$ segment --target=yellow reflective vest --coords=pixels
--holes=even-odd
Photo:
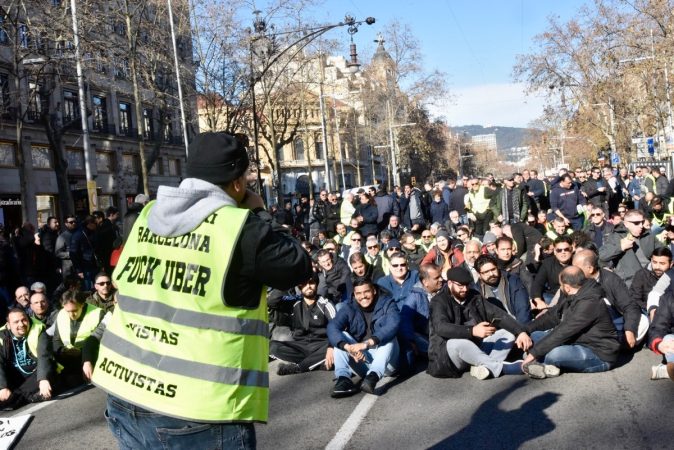
[[[29,319],[31,323],[29,331],[27,338],[27,342],[28,348],[32,355],[37,358],[38,354],[38,343],[40,335],[44,329],[44,324],[41,322],[31,317]],[[0,329],[1,330],[7,329],[7,325],[3,325]],[[3,341],[4,340],[0,339],[0,345],[3,345]]]
[[[474,213],[484,214],[488,210],[490,203],[490,199],[485,196],[486,188],[485,186],[480,186],[477,192],[471,190],[468,195],[470,204],[470,210]]]
[[[211,214],[193,231],[179,237],[162,237],[151,232],[146,224],[154,202],[145,207],[137,219],[113,275],[118,287],[118,302],[103,336],[92,382],[113,395],[144,408],[169,416],[200,422],[266,422],[268,414],[268,331],[266,289],[261,289],[259,306],[253,310],[228,306],[223,294],[223,288],[235,246],[248,214],[247,210],[226,206]]]
[[[75,338],[75,343],[71,339],[71,321],[67,312],[63,309],[58,312],[56,319],[56,325],[60,338],[66,349],[73,348],[82,349],[87,338],[89,338],[93,332],[98,326],[101,320],[101,309],[91,304],[85,303],[83,309],[81,322]]]

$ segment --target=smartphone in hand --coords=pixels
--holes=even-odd
[[[500,326],[501,320],[501,318],[496,317],[491,319],[490,324],[491,325],[497,328],[501,327]]]

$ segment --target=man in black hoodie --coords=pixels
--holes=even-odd
[[[606,305],[603,300],[604,293],[601,287],[596,281],[586,278],[581,269],[571,266],[564,269],[559,276],[560,288],[562,295],[559,303],[525,327],[532,337],[535,343],[529,354],[523,361],[523,369],[531,378],[544,378],[559,375],[561,369],[572,372],[592,373],[610,370],[616,362],[620,345],[617,338],[617,333]]]

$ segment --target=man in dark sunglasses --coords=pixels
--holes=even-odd
[[[87,303],[94,305],[108,312],[113,312],[116,302],[115,296],[116,292],[116,288],[112,284],[110,276],[102,272],[95,276],[94,286],[94,290],[91,295],[86,299]]]
[[[604,211],[601,207],[595,206],[590,210],[590,222],[584,231],[588,234],[599,249],[603,244],[605,237],[611,234],[614,230],[614,225],[606,220]]]
[[[662,243],[644,227],[645,218],[642,211],[636,210],[628,210],[622,223],[616,226],[614,231],[604,239],[604,244],[599,250],[600,263],[614,270],[625,282],[629,288],[635,273],[648,265],[654,249],[663,247]]]
[[[554,241],[554,256],[544,259],[531,287],[532,309],[541,310],[546,309],[556,295],[559,288],[559,275],[563,269],[571,265],[573,253],[573,240],[568,236],[561,236]]]
[[[413,286],[419,281],[418,271],[414,270],[409,270],[407,258],[404,253],[397,251],[392,254],[389,259],[389,275],[381,278],[377,281],[377,284],[391,294],[399,309],[401,309],[403,303],[411,291]]]

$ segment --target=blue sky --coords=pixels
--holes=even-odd
[[[318,21],[334,23],[342,19],[345,13],[350,13],[360,20],[372,15],[378,21],[372,26],[363,26],[354,38],[360,48],[374,50],[376,34],[394,19],[408,24],[419,39],[427,68],[436,68],[446,73],[449,87],[453,96],[453,102],[432,108],[432,112],[445,117],[451,125],[474,124],[508,126],[525,126],[542,112],[543,99],[534,97],[525,97],[522,86],[514,84],[511,73],[517,55],[531,50],[533,36],[545,30],[548,16],[555,15],[566,21],[586,2],[579,0],[554,1],[550,0],[482,0],[464,1],[440,0],[432,1],[410,0],[326,0],[323,6],[314,15]],[[344,30],[331,31],[330,37],[347,41],[348,36]]]

